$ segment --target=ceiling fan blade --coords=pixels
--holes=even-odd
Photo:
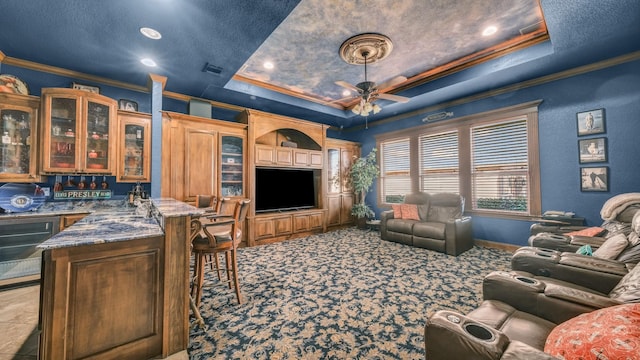
[[[399,84],[404,82],[408,79],[407,78],[403,76],[397,76],[377,86],[377,89],[385,89]]]
[[[349,101],[361,97],[358,95],[354,95],[352,96],[344,97],[339,99],[333,100],[327,103],[330,104],[342,102],[347,102]]]
[[[383,93],[380,93],[376,96],[380,99],[390,100],[393,101],[402,103],[406,103],[411,99],[406,97],[396,95]]]
[[[356,86],[344,81],[336,81],[335,84],[350,90],[356,91],[356,92],[360,93],[362,90],[357,87]]]

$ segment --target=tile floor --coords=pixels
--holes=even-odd
[[[39,285],[28,286],[5,289],[0,289],[0,360],[37,360],[38,336],[37,331],[39,299]]]

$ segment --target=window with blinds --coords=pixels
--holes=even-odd
[[[410,160],[410,138],[406,138],[386,141],[380,144],[380,165],[381,173],[380,178],[382,202],[387,203],[402,203],[406,194],[411,193]]]
[[[430,134],[419,136],[420,180],[420,188],[422,192],[431,193],[449,192],[458,194],[460,193],[458,136],[458,130],[434,134]]]
[[[503,211],[529,213],[529,198],[528,189],[529,169],[527,127],[527,120],[525,116],[521,118],[479,126],[472,126],[470,131],[471,141],[471,172],[472,204],[473,210]]]

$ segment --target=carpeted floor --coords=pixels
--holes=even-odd
[[[457,257],[381,240],[378,233],[351,228],[270,245],[239,249],[238,257],[243,304],[238,306],[233,290],[218,282],[212,271],[207,276],[211,285],[206,288],[200,309],[207,326],[205,330],[198,328],[191,329],[189,352],[191,359],[424,359],[424,325],[429,315],[440,309],[451,309],[465,313],[475,308],[482,299],[481,288],[482,278],[492,270],[509,270],[511,254],[500,250],[476,247]]]

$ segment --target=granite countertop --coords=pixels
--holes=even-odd
[[[79,202],[69,203],[55,203],[48,208],[42,207],[31,214],[40,216],[51,215],[59,215],[75,213],[90,213],[86,217],[40,244],[36,247],[42,250],[123,241],[164,235],[161,223],[163,217],[189,216],[203,213],[205,211],[171,198],[160,198],[139,202],[137,207],[129,206],[125,201],[88,201],[84,204]]]
[[[155,218],[141,215],[129,214],[102,214],[92,214],[77,222],[73,225],[40,244],[38,248],[43,250],[50,249],[79,246],[131,240],[156,236],[161,236],[165,235]]]
[[[205,213],[205,209],[197,208],[193,206],[180,201],[176,200],[172,198],[156,198],[151,200],[153,207],[164,217],[174,217],[191,215],[201,215]]]

